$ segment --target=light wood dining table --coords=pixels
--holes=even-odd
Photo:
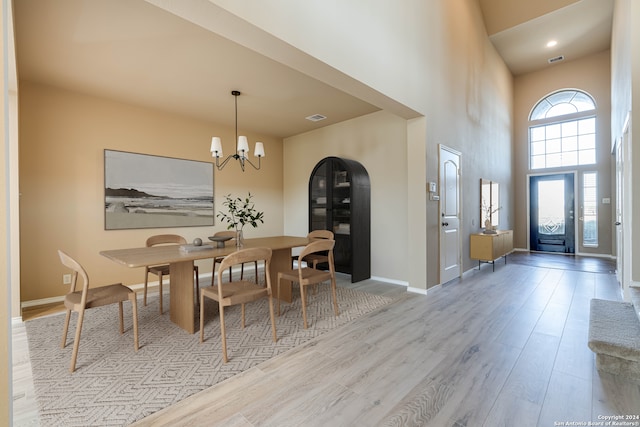
[[[211,248],[187,252],[180,250],[180,245],[172,245],[106,250],[100,252],[101,255],[121,265],[131,268],[144,267],[153,265],[170,264],[170,319],[183,329],[192,334],[196,332],[193,265],[195,260],[226,256],[239,249],[234,242],[229,242],[222,248],[218,248],[215,242],[202,243]],[[309,242],[308,237],[284,236],[266,237],[245,239],[243,248],[266,247],[271,248],[273,252],[270,270],[270,274],[273,296],[287,302],[291,302],[291,282],[283,283],[281,294],[277,296],[277,276],[279,271],[290,269],[292,264],[291,258],[292,248],[306,246]]]

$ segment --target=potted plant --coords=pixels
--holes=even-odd
[[[220,211],[216,216],[222,220],[228,223],[227,229],[236,231],[236,242],[237,246],[242,246],[243,242],[243,227],[248,224],[255,228],[258,226],[258,222],[263,223],[264,212],[258,211],[252,201],[252,196],[250,192],[246,198],[237,197],[233,198],[231,194],[225,195],[225,201],[221,204],[227,208],[228,213]]]

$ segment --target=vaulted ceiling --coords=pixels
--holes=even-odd
[[[232,126],[234,119],[232,88],[249,95],[238,97],[239,126],[250,122],[252,131],[278,137],[286,137],[377,111],[378,107],[283,65],[192,24],[147,2],[139,0],[63,0],[59,1],[19,0],[14,2],[18,79],[44,83],[130,103],[157,108]],[[515,76],[551,66],[546,60],[561,55],[568,60],[607,49],[610,41],[613,0],[478,0],[483,14],[490,39]],[[315,114],[325,115],[327,120],[312,122],[304,118]],[[552,38],[559,43],[552,50],[544,46]]]

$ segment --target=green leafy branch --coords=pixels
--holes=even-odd
[[[249,224],[255,228],[258,226],[258,222],[263,223],[264,212],[259,211],[255,209],[255,205],[251,200],[253,196],[249,192],[246,198],[237,197],[233,198],[231,194],[225,195],[225,201],[221,204],[226,207],[229,213],[227,213],[220,211],[216,216],[223,221],[228,223],[227,229],[234,229],[238,231],[242,230],[245,225]]]

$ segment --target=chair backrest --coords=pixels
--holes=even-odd
[[[333,249],[335,245],[335,240],[321,239],[313,241],[303,248],[299,256],[300,259],[304,259],[307,255],[315,253],[327,253],[329,258],[329,262],[330,270],[333,271],[334,266],[333,253]],[[302,269],[302,263],[298,263],[298,270]]]
[[[271,286],[270,277],[270,264],[272,255],[272,251],[270,248],[262,247],[256,248],[249,248],[236,251],[224,257],[217,273],[218,286],[222,286],[222,275],[225,270],[235,265],[243,264],[249,262],[260,261],[264,261],[267,286],[270,290]]]
[[[328,230],[314,230],[310,232],[309,232],[307,236],[307,238],[311,240],[322,239],[334,240],[334,233]]]
[[[77,261],[61,250],[58,250],[59,257],[63,265],[73,270],[69,294],[76,291],[77,278],[78,276],[82,277],[83,283],[83,299],[89,287],[89,280],[88,275],[84,269]]]
[[[185,238],[179,235],[173,234],[164,234],[162,235],[155,235],[148,238],[146,242],[146,246],[149,247],[162,244],[179,244],[183,245],[187,243]]]

